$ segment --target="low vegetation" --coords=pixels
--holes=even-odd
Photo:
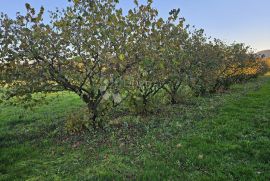
[[[18,106],[12,106],[0,105],[0,174],[0,180],[120,180],[124,179],[151,180],[165,179],[178,180],[269,180],[270,143],[269,120],[270,78],[266,76],[245,84],[233,86],[226,94],[215,94],[205,98],[197,97],[189,101],[190,104],[159,106],[155,113],[144,117],[129,115],[123,116],[119,119],[115,118],[103,132],[88,131],[80,134],[69,134],[64,126],[67,114],[79,112],[76,110],[84,104],[76,95],[65,92],[59,96],[52,94],[45,99],[50,99],[48,105],[39,106],[28,112]]]

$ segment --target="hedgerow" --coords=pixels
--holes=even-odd
[[[130,10],[125,16],[121,9],[117,8],[118,0],[73,0],[66,9],[56,11],[51,13],[51,23],[45,23],[42,18],[44,10],[43,6],[37,14],[30,5],[26,4],[27,11],[26,15],[17,14],[17,18],[13,19],[2,13],[0,21],[0,63],[1,77],[0,82],[5,91],[3,99],[10,99],[14,97],[19,97],[24,101],[31,99],[33,94],[39,92],[47,93],[66,90],[74,92],[85,102],[89,115],[89,120],[94,128],[102,127],[102,117],[119,105],[131,106],[137,113],[146,114],[153,99],[161,95],[160,92],[166,92],[172,104],[176,104],[179,91],[183,87],[188,87],[197,96],[223,91],[227,89],[233,84],[249,80],[265,72],[265,67],[260,58],[254,54],[250,48],[241,43],[236,43],[229,45],[218,39],[212,39],[207,37],[202,29],[194,30],[185,24],[185,20],[180,15],[180,9],[172,10],[168,19],[159,18],[157,10],[152,5],[152,0],[148,0],[147,5],[141,5],[135,0],[135,8]]]

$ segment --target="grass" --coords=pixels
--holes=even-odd
[[[78,97],[69,93],[65,93],[56,99],[57,95],[50,95],[50,103],[27,111],[19,107],[0,105],[0,180],[143,180],[270,180],[270,108],[270,77],[266,76],[242,85],[235,85],[227,94],[218,94],[202,98],[194,98],[194,104],[170,106],[163,106],[154,114],[143,118],[129,115],[113,120],[119,124],[107,128],[105,132],[96,132],[92,131],[77,135],[70,135],[66,133],[63,125],[68,112],[76,111],[82,104]]]

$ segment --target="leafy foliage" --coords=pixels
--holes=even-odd
[[[10,19],[7,15],[1,14],[0,25],[0,64],[1,76],[0,83],[4,88],[4,98],[9,99],[13,97],[19,97],[21,101],[33,100],[33,93],[41,92],[46,93],[66,90],[76,93],[85,103],[88,110],[89,119],[94,128],[102,127],[106,114],[125,101],[139,112],[145,114],[149,111],[148,107],[153,99],[161,90],[165,90],[169,96],[172,104],[177,103],[177,95],[181,87],[189,87],[197,95],[202,95],[227,89],[233,83],[245,81],[264,72],[263,63],[243,44],[237,44],[227,45],[219,39],[212,40],[206,37],[203,30],[190,30],[189,26],[184,27],[184,19],[179,16],[181,10],[177,9],[172,10],[169,17],[166,21],[158,17],[158,11],[152,7],[152,0],[148,0],[146,5],[142,5],[135,1],[135,8],[129,11],[127,15],[123,15],[122,9],[117,8],[118,0],[73,0],[66,9],[56,11],[51,13],[51,20],[50,24],[45,24],[42,18],[44,11],[43,6],[38,13],[32,8],[30,4],[26,4],[27,11],[26,15],[17,14],[17,19]]]

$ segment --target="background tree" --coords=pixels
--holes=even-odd
[[[129,77],[129,82],[128,91],[130,95],[130,103],[133,108],[138,112],[145,114],[149,111],[148,108],[151,100],[158,92],[162,88],[165,83],[164,69],[164,63],[161,58],[162,54],[161,47],[162,49],[163,36],[161,30],[163,24],[163,20],[157,18],[158,14],[157,10],[152,7],[152,1],[148,1],[148,5],[138,7],[137,6],[138,10],[130,11],[129,14],[134,14],[139,11],[136,16],[138,17],[142,16],[143,21],[138,22],[144,27],[138,36],[143,38],[139,41],[140,52],[140,56],[138,60],[139,63],[135,65],[135,67],[131,73]],[[134,44],[138,45],[137,40]]]
[[[207,91],[209,83],[209,79],[211,78],[210,69],[211,69],[216,66],[214,65],[212,61],[214,59],[210,58],[212,51],[211,49],[212,45],[206,42],[210,39],[205,36],[204,31],[205,30],[200,29],[198,30],[193,31],[195,32],[190,32],[189,31],[190,35],[186,42],[184,46],[185,55],[185,59],[187,67],[186,68],[188,80],[188,84],[193,90],[197,96],[202,95],[204,95]]]
[[[170,16],[164,26],[162,30],[163,40],[163,51],[161,56],[164,62],[167,79],[166,83],[163,88],[169,94],[170,100],[172,104],[177,104],[177,94],[179,90],[181,85],[186,82],[187,76],[184,46],[187,40],[189,35],[186,28],[184,28],[184,18],[179,18],[180,9],[170,11]]]

